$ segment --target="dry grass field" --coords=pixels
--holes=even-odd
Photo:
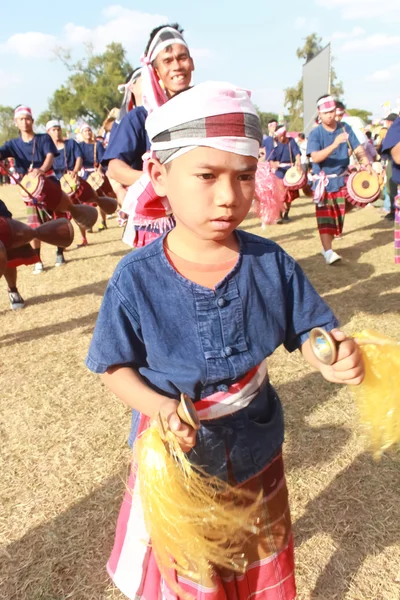
[[[19,269],[19,288],[27,303],[25,310],[13,313],[9,309],[4,280],[0,285],[0,545],[0,600],[122,600],[122,595],[110,584],[104,566],[110,551],[129,458],[126,442],[130,424],[129,413],[84,366],[84,360],[106,284],[119,259],[127,252],[115,220],[111,220],[107,231],[90,235],[90,247],[66,252],[67,266],[54,269],[55,249],[47,246],[43,252],[46,271],[35,277],[30,266]],[[271,377],[285,406],[286,425],[285,455],[295,533],[299,600],[400,600],[400,455],[392,451],[376,463],[365,450],[357,423],[357,411],[349,391],[326,382],[306,365],[298,354],[290,355],[280,348],[269,362]],[[257,220],[248,218],[244,228],[275,240],[297,259],[322,296],[331,304],[348,334],[368,326],[400,339],[400,269],[393,264],[393,229],[373,207],[351,213],[346,217],[345,236],[336,245],[344,261],[328,268],[321,256],[311,200],[302,198],[295,203],[290,224],[260,229]],[[25,219],[24,207],[14,188],[1,187],[0,195],[17,218]]]

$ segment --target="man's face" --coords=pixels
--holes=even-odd
[[[270,135],[273,135],[275,133],[277,126],[277,122],[275,121],[273,122],[268,124],[268,130]]]
[[[194,64],[192,59],[186,46],[179,44],[172,44],[159,53],[155,61],[155,68],[159,78],[163,83],[168,97],[171,97],[180,92],[186,89],[190,86],[192,74],[194,70]]]
[[[22,132],[31,133],[33,130],[33,119],[31,116],[27,115],[18,116],[15,120],[16,125],[19,131]]]
[[[344,114],[345,113],[340,113],[336,112],[336,120],[337,122],[341,122],[343,118]]]
[[[82,135],[84,142],[89,143],[93,141],[93,134],[92,130],[88,127],[87,127],[81,132],[82,134]]]
[[[336,121],[336,110],[334,109],[328,112],[319,112],[319,117],[323,125],[325,125],[329,127],[333,127],[335,125]]]
[[[63,140],[61,127],[57,126],[50,128],[47,133],[49,134],[54,142],[59,142]]]

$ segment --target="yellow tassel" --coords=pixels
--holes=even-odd
[[[241,549],[251,533],[258,533],[256,511],[260,504],[260,498],[227,484],[202,472],[191,464],[179,445],[175,435],[167,430],[163,440],[157,425],[152,424],[136,441],[139,487],[145,522],[157,563],[163,576],[172,587],[177,589],[177,584],[169,580],[168,570],[173,569],[180,575],[205,585],[211,585],[212,565],[244,573],[247,563]]]
[[[400,345],[397,341],[373,331],[367,330],[354,334],[362,352],[365,366],[365,378],[361,386],[352,386],[352,390],[356,397],[362,425],[366,433],[369,445],[375,457],[379,458],[383,452],[391,446],[400,442]]]

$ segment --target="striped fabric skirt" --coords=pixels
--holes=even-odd
[[[341,235],[343,228],[346,209],[347,191],[346,187],[343,187],[336,192],[326,192],[324,204],[322,206],[316,205],[316,214],[318,230],[320,234],[328,234],[334,236]]]
[[[395,199],[395,212],[394,233],[395,258],[395,264],[400,264],[400,187],[399,185],[398,194]]]
[[[260,533],[250,535],[245,546],[242,550],[248,561],[248,566],[243,574],[215,569],[212,582],[200,582],[178,577],[176,573],[171,573],[171,578],[188,594],[195,600],[290,600],[296,599],[294,571],[294,553],[291,522],[282,456],[280,451],[261,472],[242,485],[243,488],[257,494],[262,491],[263,501],[260,510]],[[181,600],[162,577],[156,563],[150,544],[146,545],[146,535],[134,471],[132,471],[119,516],[113,550],[107,566],[108,571],[116,586],[131,600]]]

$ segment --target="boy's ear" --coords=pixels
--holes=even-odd
[[[148,162],[148,172],[149,176],[154,188],[158,196],[163,197],[167,195],[167,189],[166,182],[167,172],[166,167],[159,162],[157,158],[150,158]]]

